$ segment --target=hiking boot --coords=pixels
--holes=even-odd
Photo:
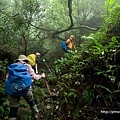
[[[34,120],[38,120],[39,116],[40,115],[34,115]]]
[[[37,108],[36,103],[35,105],[31,107],[32,113],[34,117],[35,120],[38,120],[39,116],[39,112]]]
[[[9,119],[7,120],[17,120],[17,115],[18,107],[10,107]]]

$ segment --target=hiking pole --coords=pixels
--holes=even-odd
[[[52,93],[51,94],[50,88],[47,81],[46,78],[43,78],[45,82],[45,84],[46,84],[48,91],[51,97]],[[47,64],[45,61],[45,59],[43,59],[41,62],[39,59],[37,59],[40,64],[42,61],[46,63],[46,66],[47,66],[48,70],[50,71],[51,74],[52,72]],[[36,70],[38,73],[37,66],[36,66]],[[37,64],[36,65],[37,65]]]
[[[41,62],[39,59],[37,59],[39,63],[44,62],[48,69],[51,74],[53,74],[51,70],[45,60],[45,58],[44,60],[41,56],[42,60]]]
[[[50,73],[53,74],[47,63],[46,62],[44,58],[43,61],[47,67]]]
[[[50,92],[50,88],[46,79],[44,78],[43,78],[47,87],[49,94],[52,95],[51,90]]]

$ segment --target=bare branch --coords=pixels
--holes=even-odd
[[[74,29],[84,28],[87,29],[94,31],[97,31],[99,29],[97,28],[92,28],[88,26],[81,25],[81,26],[69,28],[59,31],[55,32],[54,35],[55,36],[60,33],[68,31]]]
[[[53,31],[53,36],[52,34],[53,38],[54,38],[58,37],[55,35],[57,35],[64,32],[74,29],[84,28],[87,29],[94,31],[97,31],[99,29],[97,28],[92,28],[88,26],[80,25],[82,26],[74,27],[74,25],[72,15],[72,0],[68,0],[68,6],[69,12],[70,24],[68,28],[58,31],[55,32]],[[49,32],[53,30],[51,30],[48,30],[44,28],[41,28],[32,24],[30,25],[34,27],[35,27],[35,28]]]
[[[48,32],[53,30],[50,30],[43,28],[36,26],[32,24],[29,24],[32,26],[36,28],[36,29],[45,30],[43,31],[48,31]]]
[[[88,26],[84,26],[84,25],[77,27],[73,27],[74,25],[72,15],[72,0],[68,0],[68,6],[69,12],[69,16],[71,23],[69,27],[63,30],[57,31],[53,34],[54,39],[55,38],[57,34],[68,31],[74,29],[84,28],[94,31],[98,30],[98,28],[92,28]]]
[[[69,15],[71,23],[71,24],[68,29],[73,27],[74,25],[72,15],[72,0],[68,0],[68,5],[69,11]]]
[[[76,27],[71,28],[74,29],[85,28],[93,31],[97,31],[99,29],[97,28],[92,28],[88,26],[80,25],[82,26]]]

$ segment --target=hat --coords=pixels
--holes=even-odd
[[[29,61],[25,55],[19,55],[17,61],[24,61],[29,62]]]
[[[74,38],[74,35],[71,35],[70,38]]]

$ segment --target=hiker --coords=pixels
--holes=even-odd
[[[40,76],[40,74],[35,74],[35,73],[30,64],[28,64],[29,61],[25,55],[19,55],[18,59],[17,59],[16,63],[11,64],[8,68],[8,76],[7,74],[5,84],[5,88],[6,94],[7,92],[10,96],[9,104],[10,106],[9,120],[16,120],[17,118],[17,113],[19,105],[20,97],[23,97],[29,105],[31,109],[34,116],[34,120],[38,120],[39,111],[36,104],[34,100],[32,89],[32,85],[30,85],[29,89],[24,94],[19,96],[16,91],[15,92],[13,91],[16,90],[16,85],[15,88],[12,86],[10,85],[12,85],[14,81],[13,82],[11,78],[14,77],[15,77],[16,79],[17,75],[12,76],[11,72],[12,73],[11,71],[10,73],[11,67],[12,66],[16,66],[18,65],[19,67],[22,66],[22,68],[17,70],[16,72],[16,74],[18,70],[21,70],[21,73],[18,74],[22,74],[22,71],[24,71],[24,66],[26,66],[27,70],[26,74],[24,75],[26,75],[28,71],[29,75],[25,78],[27,79],[24,79],[25,82],[31,84],[32,79],[37,80],[42,79],[40,78],[45,78],[45,74],[43,72]],[[20,90],[22,89],[18,89],[18,92],[19,90],[21,94],[22,94]],[[14,96],[13,92],[14,93],[16,93]],[[25,76],[23,75],[22,75],[23,77]],[[22,92],[24,92],[23,89]],[[29,80],[31,81],[26,81]],[[15,73],[14,71],[13,73]],[[30,74],[30,78],[29,76]],[[17,80],[18,82],[18,79]]]
[[[74,40],[73,42],[74,38],[74,36],[72,34],[66,41],[62,41],[61,46],[63,51],[68,53],[69,52],[74,49],[75,51],[76,49],[76,48],[74,44]]]
[[[74,44],[74,36],[72,34],[66,41],[68,51],[69,50],[74,50],[72,49],[76,50],[76,48]]]
[[[34,70],[37,75],[38,73],[37,63],[38,61],[41,62],[45,61],[41,59],[40,56],[41,54],[38,52],[34,54],[30,54],[27,56],[27,60],[28,58],[29,62],[27,62],[31,65]]]

